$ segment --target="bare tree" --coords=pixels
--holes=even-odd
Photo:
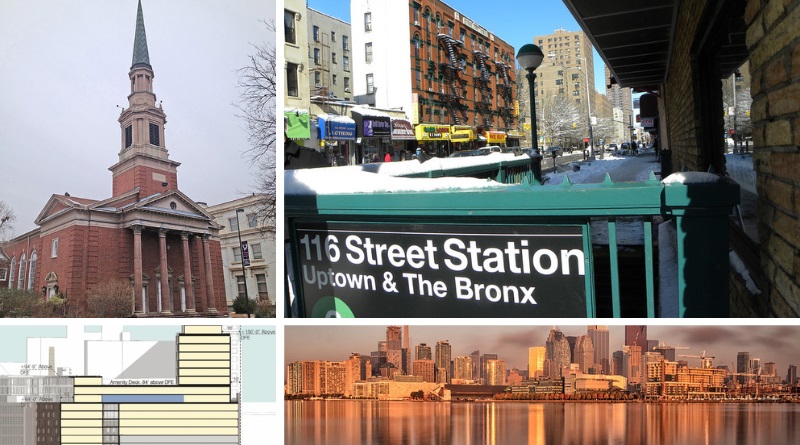
[[[565,97],[561,95],[558,95],[542,99],[538,105],[541,109],[537,114],[538,125],[546,140],[550,138],[550,145],[559,145],[560,141],[571,132],[573,125],[578,123],[579,116],[577,107]]]
[[[13,232],[13,224],[16,220],[16,216],[10,206],[7,205],[4,201],[0,201],[0,242],[5,241]]]
[[[249,64],[238,70],[238,86],[240,90],[240,97],[235,105],[241,112],[238,116],[245,120],[250,147],[242,153],[258,170],[256,183],[254,187],[263,198],[260,202],[258,217],[263,226],[274,226],[276,181],[276,89],[276,50],[274,44],[269,42],[253,46],[255,52],[250,58]],[[274,22],[264,23],[270,34],[274,35],[275,30]]]

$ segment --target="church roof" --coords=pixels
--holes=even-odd
[[[149,54],[147,46],[146,35],[143,16],[141,2],[141,0],[139,0],[136,24],[135,37],[131,69],[132,68],[138,65],[145,65],[150,68]]]

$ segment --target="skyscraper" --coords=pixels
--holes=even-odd
[[[402,331],[400,326],[388,326],[386,330],[387,354],[387,363],[391,365],[398,370],[403,370],[402,355]]]
[[[795,365],[789,365],[787,373],[787,384],[791,385],[795,385],[797,382],[797,366]]]
[[[472,361],[470,356],[457,356],[454,361],[454,374],[453,378],[463,380],[472,380]]]
[[[470,355],[472,363],[472,379],[478,381],[480,380],[481,376],[481,366],[480,351],[475,349]]]
[[[433,359],[431,347],[422,342],[421,344],[417,345],[415,349],[416,349],[415,358],[417,360],[431,360]]]
[[[609,332],[607,326],[599,326],[596,325],[588,327],[588,335],[592,340],[595,356],[595,362],[601,365],[602,373],[607,374],[611,374],[611,367],[609,357]]]
[[[499,359],[491,359],[486,361],[487,385],[504,385],[506,381],[506,361]]]
[[[549,372],[549,377],[560,377],[562,367],[570,365],[570,349],[568,341],[564,335],[558,328],[554,326],[549,333],[545,348],[546,348],[546,358],[550,360],[551,364]]]
[[[579,368],[582,373],[589,373],[590,368],[594,369],[596,361],[595,358],[594,349],[591,337],[587,335],[583,335],[577,338],[576,344],[574,352],[573,362],[578,364]]]
[[[752,371],[750,359],[750,353],[746,351],[737,353],[737,363],[736,372],[748,374]],[[738,376],[737,380],[741,385],[749,381],[748,376]]]
[[[647,351],[647,326],[643,325],[636,325],[634,326],[625,326],[625,345],[635,345],[640,347],[640,351]]]
[[[483,383],[485,383],[486,375],[486,362],[489,360],[496,359],[498,358],[497,354],[483,354],[480,358],[480,373],[479,377]]]
[[[533,379],[542,376],[544,368],[545,351],[545,347],[539,346],[529,348],[528,367],[528,378]]]
[[[451,359],[451,346],[447,340],[437,341],[435,355],[436,376],[440,378],[444,374],[444,380],[438,380],[438,382],[445,383],[451,383],[452,376],[450,371]]]

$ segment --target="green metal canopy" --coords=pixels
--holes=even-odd
[[[310,117],[307,110],[299,109],[286,109],[284,112],[284,123],[286,135],[289,139],[310,139]]]

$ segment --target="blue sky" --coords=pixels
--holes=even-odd
[[[513,46],[517,51],[523,44],[532,43],[535,35],[551,34],[556,29],[563,28],[569,31],[581,30],[579,26],[563,2],[559,0],[548,0],[532,2],[524,2],[517,0],[493,0],[489,1],[467,0],[452,0],[445,3],[468,17]],[[350,2],[346,0],[307,0],[308,7],[340,19],[350,22]],[[594,50],[595,88],[598,92],[605,93],[604,76],[604,62]]]

